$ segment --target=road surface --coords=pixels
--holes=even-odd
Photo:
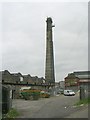
[[[72,118],[76,116],[76,118],[79,117],[77,118],[82,118],[82,114],[78,115],[79,116],[75,115],[75,113],[79,113],[80,111],[88,108],[87,106],[75,107],[74,104],[79,100],[79,96],[78,95],[72,96],[68,96],[60,95],[58,96],[51,97],[49,98],[45,98],[34,101],[26,100],[26,101],[22,99],[23,100],[16,99],[18,100],[13,100],[13,107],[17,109],[20,115],[19,114],[18,118],[70,118],[70,117]],[[86,112],[84,116],[86,118],[88,118],[88,112],[86,109]]]

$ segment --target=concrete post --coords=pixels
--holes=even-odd
[[[85,98],[85,91],[83,87],[80,87],[80,100],[86,99]]]

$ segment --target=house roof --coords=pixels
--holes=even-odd
[[[76,71],[78,72],[72,72],[76,75],[90,75],[90,71]]]
[[[74,75],[80,79],[90,79],[90,75]]]
[[[80,79],[90,79],[90,71],[80,71],[78,72],[74,72],[75,76],[79,78]]]
[[[2,75],[8,73],[9,74],[11,73],[7,70],[3,70],[5,71],[0,71],[0,72]]]
[[[22,76],[22,74],[20,73],[13,73],[10,75],[17,76]]]
[[[90,79],[90,71],[76,71],[78,72],[69,73],[67,77],[64,79],[69,78],[73,78],[86,79]]]

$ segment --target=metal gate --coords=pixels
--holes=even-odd
[[[10,109],[12,105],[12,100],[10,87],[2,86],[2,114],[6,114]]]

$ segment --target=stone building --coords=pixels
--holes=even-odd
[[[65,89],[74,89],[72,90],[77,91],[81,88],[79,87],[82,86],[86,89],[90,86],[90,71],[76,71],[78,72],[69,73],[67,77],[65,77]]]
[[[24,86],[29,86],[33,89],[42,89],[44,88],[38,85],[46,84],[45,83],[45,79],[43,77],[39,78],[36,76],[32,76],[28,74],[29,75],[23,75],[20,73],[11,73],[7,70],[3,71],[1,71],[0,74],[2,74],[2,82],[1,82],[4,86],[8,86],[11,85],[12,91],[12,98],[19,98],[19,93],[20,89]]]
[[[15,82],[11,74],[8,70],[4,70],[6,71],[0,71],[0,72],[2,75],[2,83],[6,82],[9,83],[14,83]]]
[[[65,81],[60,81],[59,84],[60,88],[63,89],[65,88]]]
[[[3,71],[0,72],[2,75],[2,83],[12,83],[21,84],[19,83],[24,84],[41,84],[45,83],[45,79],[42,77],[40,78],[36,76],[31,76],[30,74],[26,75],[22,75],[21,73],[11,73],[7,70]]]
[[[21,82],[26,83],[26,81],[23,81],[23,75],[20,73],[12,73],[11,75],[15,84],[16,82],[18,84],[19,83],[23,83]]]
[[[80,78],[79,82],[80,88],[83,88],[85,93],[84,97],[86,98],[89,97],[90,99],[90,75],[86,75],[88,76],[84,76],[83,79],[81,75]]]
[[[30,84],[34,84],[34,82],[30,74],[26,75],[23,75],[23,79],[22,83],[24,80],[24,83]]]
[[[79,90],[79,78],[77,76],[76,77],[74,73],[70,73],[70,74],[67,75],[69,76],[65,77],[65,89],[73,89],[74,91]]]

